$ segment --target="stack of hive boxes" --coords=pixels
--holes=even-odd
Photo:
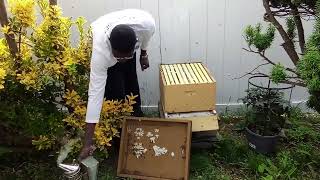
[[[161,109],[161,113],[164,118],[187,119],[192,121],[192,132],[214,131],[219,129],[217,115],[215,110],[216,106],[216,81],[205,66],[201,63],[180,63],[178,64],[164,64],[160,65],[160,93],[161,93],[159,105]]]

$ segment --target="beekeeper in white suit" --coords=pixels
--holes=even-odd
[[[108,100],[116,100],[124,99],[128,94],[138,95],[137,102],[133,107],[134,111],[133,116],[143,116],[141,109],[141,101],[136,70],[136,52],[140,49],[141,51],[139,59],[141,68],[143,71],[149,67],[149,63],[147,49],[151,38],[155,31],[155,20],[148,12],[136,9],[126,9],[107,14],[99,18],[91,24],[93,36],[92,49],[92,54],[90,68],[90,80],[88,94],[89,95],[87,107],[86,120],[85,137],[82,149],[79,156],[80,161],[93,153],[93,137],[95,126],[99,121],[100,114],[104,97]]]

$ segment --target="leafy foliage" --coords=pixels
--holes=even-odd
[[[249,149],[247,145],[243,142],[239,140],[234,138],[231,136],[225,135],[221,141],[215,144],[214,154],[213,155],[215,158],[220,160],[226,163],[234,163],[241,162],[245,161],[246,157],[246,154]]]
[[[290,157],[290,153],[288,152],[282,152],[277,155],[276,160],[277,163],[275,165],[269,158],[266,163],[263,163],[259,165],[258,170],[259,173],[263,174],[261,179],[265,180],[282,179],[295,179],[295,173],[297,173],[297,171],[296,162]]]
[[[262,32],[262,30],[261,23],[259,23],[254,27],[250,25],[246,27],[245,32],[245,39],[247,42],[249,46],[253,46],[261,52],[261,51],[265,51],[266,49],[270,47],[274,39],[275,35],[275,27],[271,24],[270,23],[266,31],[267,32]]]
[[[305,82],[307,85],[310,95],[308,103],[308,106],[314,109],[318,112],[320,112],[320,65],[319,67],[320,61],[320,49],[319,45],[320,39],[320,21],[318,18],[317,20],[314,29],[314,31],[310,37],[308,42],[307,44],[306,51],[304,55],[301,59],[298,66],[298,70],[301,75],[301,77]]]
[[[287,7],[291,5],[292,4],[296,5],[297,6],[301,5],[306,6],[309,8],[314,9],[316,6],[316,2],[318,1],[314,0],[271,0],[271,6],[275,8]]]
[[[254,74],[255,70],[259,74],[263,74],[271,78],[273,82],[277,83],[282,82],[288,84],[304,87],[307,87],[297,68],[286,67],[277,63],[266,55],[265,51],[272,46],[274,35],[274,31],[277,30],[280,36],[278,36],[282,41],[281,46],[292,62],[296,67],[300,60],[299,54],[305,54],[305,41],[304,20],[308,21],[317,17],[316,14],[316,10],[319,9],[320,1],[314,0],[263,0],[263,6],[265,10],[264,17],[264,21],[269,24],[269,30],[271,25],[273,28],[263,35],[257,34],[261,29],[259,22],[254,29],[251,25],[250,25],[245,28],[244,37],[250,49],[244,49],[249,52],[260,55],[265,63],[259,65],[247,74]],[[265,74],[259,71],[260,66],[271,65],[274,66],[270,74]],[[310,102],[313,108],[316,106],[317,96],[312,96]],[[285,19],[285,24],[284,24],[279,19]],[[299,45],[300,53],[296,46]],[[257,51],[251,47],[258,49]],[[265,34],[270,34],[269,36]]]
[[[318,125],[320,121],[319,115],[315,114],[307,114],[301,113],[301,110],[297,109],[293,109],[291,114],[292,114],[290,119],[291,123],[291,127],[285,130],[286,135],[289,142],[294,145],[292,152],[292,154],[295,158],[298,163],[300,168],[311,168],[310,164],[311,165],[315,165],[319,164],[320,160],[320,153],[319,149],[320,147],[318,142],[320,141],[320,133]]]
[[[274,66],[273,67],[271,73],[271,80],[275,83],[277,84],[286,79],[287,75],[285,71],[285,70],[284,66],[279,63]]]
[[[296,25],[294,20],[293,17],[290,17],[286,19],[287,33],[290,39],[293,40],[296,36]]]
[[[308,87],[310,95],[307,105],[318,112],[320,112],[320,55],[319,51],[320,33],[320,26],[319,15],[320,1],[314,0],[272,0],[265,2],[269,3],[265,9],[269,9],[270,13],[266,10],[265,18],[270,24],[266,33],[261,33],[261,25],[259,22],[254,28],[250,25],[246,27],[244,34],[245,35],[245,39],[249,47],[249,52],[258,53],[264,60],[273,65],[273,67],[270,75],[268,75],[274,83],[284,82],[290,84],[294,84],[299,86]],[[269,48],[273,42],[275,29],[273,25],[277,27],[277,29],[280,33],[283,40],[284,49],[291,59],[297,68],[289,70],[282,65],[273,62],[265,56],[265,50]],[[315,17],[316,21],[314,27],[314,31],[309,39],[307,44],[305,46],[305,37],[302,20],[303,16]],[[275,17],[281,17],[286,19],[286,30],[277,19]],[[302,58],[299,57],[295,46],[298,41],[303,55]],[[254,46],[258,51],[251,50]],[[273,16],[272,18],[267,16]]]
[[[265,156],[252,151],[248,151],[250,152],[247,152],[247,167],[250,171],[255,172],[253,173],[259,172],[259,166],[262,164],[266,163],[268,159],[269,158]]]
[[[285,127],[285,134],[287,135],[287,139],[283,139],[279,144],[280,150],[275,156],[267,156],[250,150],[245,143],[245,138],[241,136],[241,134],[234,132],[230,133],[230,128],[237,126],[234,116],[230,116],[233,120],[224,121],[229,122],[227,126],[221,126],[222,138],[219,142],[215,143],[212,156],[218,167],[222,166],[226,169],[232,169],[237,172],[245,169],[246,173],[242,172],[242,176],[238,179],[319,179],[319,174],[316,170],[319,166],[320,160],[319,151],[320,147],[318,138],[309,138],[310,136],[318,137],[320,133],[318,125],[320,121],[319,115],[315,114],[309,114],[303,113],[299,108],[291,108],[290,116],[287,118],[291,125]],[[307,132],[300,134],[295,131],[298,129],[307,129]],[[237,123],[242,123],[239,118]],[[229,129],[226,132],[225,129]]]
[[[211,158],[209,153],[206,151],[195,151],[191,156],[191,175],[190,179],[195,180],[217,180],[215,179],[224,180],[228,180],[232,179],[230,176],[220,170],[219,167],[215,166],[214,167],[214,163]]]
[[[283,93],[277,90],[271,89],[253,88],[247,89],[247,96],[242,99],[243,103],[251,110],[247,114],[246,119],[246,123],[250,129],[258,134],[266,136],[267,135],[274,135],[280,132],[280,131],[284,126],[286,118],[289,114],[290,109],[289,104],[283,97]]]
[[[288,120],[292,124],[286,127],[286,132],[287,138],[283,138],[279,145],[280,151],[273,156],[265,156],[249,149],[244,137],[241,131],[235,130],[237,123],[242,122],[243,116],[246,112],[241,112],[224,117],[225,121],[221,125],[220,133],[221,137],[218,142],[215,142],[212,149],[204,150],[192,149],[190,168],[190,180],[207,180],[248,179],[304,179],[309,180],[320,179],[320,173],[318,170],[320,167],[320,151],[319,140],[311,138],[295,138],[296,132],[288,133],[289,131],[309,127],[308,134],[315,134],[320,135],[319,127],[320,119],[318,114],[303,113],[299,108],[292,108]],[[12,149],[0,148],[0,155],[3,154],[0,163],[0,177],[3,179],[30,179],[31,176],[34,179],[59,179],[60,177],[52,177],[53,171],[56,176],[61,175],[56,163],[56,159],[45,152],[39,152],[33,151],[34,155],[22,153],[11,153]],[[120,179],[122,178],[115,177],[117,168],[113,168],[113,162],[108,159],[103,158],[99,164],[98,179],[107,180]],[[73,148],[80,148],[79,143]]]
[[[17,42],[18,50],[17,55],[11,55],[9,48],[5,39],[0,39],[0,117],[2,122],[5,122],[7,128],[14,132],[19,132],[18,135],[25,135],[33,138],[32,142],[39,150],[43,150],[58,147],[66,141],[62,139],[78,136],[83,134],[83,128],[85,123],[86,103],[89,78],[92,36],[91,29],[85,27],[86,22],[84,18],[80,17],[75,20],[71,18],[63,16],[61,8],[55,5],[49,5],[48,0],[9,0],[9,10],[12,15],[9,19],[9,24],[1,29],[3,33],[14,35]],[[101,116],[101,121],[97,125],[95,135],[96,145],[102,152],[107,150],[113,137],[118,136],[123,117],[131,114],[133,110],[132,106],[136,97],[132,95],[128,95],[123,101],[104,101]],[[75,47],[70,43],[71,29],[74,27],[78,30],[79,40]],[[39,23],[36,18],[36,4],[38,6],[42,17]]]

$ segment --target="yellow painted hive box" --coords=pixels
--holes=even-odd
[[[160,91],[161,95],[160,100],[162,104],[163,111],[167,113],[188,112],[210,111],[215,110],[216,106],[216,81],[205,66],[201,63],[181,63],[177,64],[164,64],[160,65]]]
[[[171,113],[173,114],[165,113],[163,114],[164,118],[169,119],[177,119],[188,120],[192,121],[192,132],[209,131],[216,131],[219,129],[218,116],[215,111],[203,111],[205,112],[201,112],[181,113]]]

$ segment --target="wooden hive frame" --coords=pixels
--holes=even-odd
[[[161,67],[165,80],[166,85],[179,85],[192,84],[213,83],[215,80],[211,77],[206,68],[202,63],[183,63],[179,64],[162,64]]]

